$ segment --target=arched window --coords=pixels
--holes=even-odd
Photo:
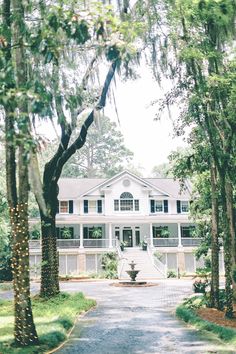
[[[127,192],[124,192],[120,195],[120,199],[133,199],[133,195],[131,193]]]
[[[133,195],[131,193],[127,192],[123,192],[120,196],[120,199],[115,199],[114,202],[114,210],[117,211],[139,211],[139,200],[137,199],[133,199]]]

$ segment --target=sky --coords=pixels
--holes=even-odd
[[[107,103],[105,110],[105,114],[117,123],[124,137],[125,144],[134,154],[134,165],[140,165],[144,168],[143,172],[144,176],[151,176],[151,169],[155,166],[168,161],[168,155],[179,146],[187,146],[182,137],[174,137],[173,125],[171,120],[176,119],[179,113],[177,107],[172,109],[171,119],[168,112],[162,114],[161,120],[155,120],[155,114],[158,110],[158,105],[150,106],[151,102],[161,97],[166,90],[170,87],[170,82],[164,81],[161,89],[153,79],[149,70],[143,65],[140,73],[140,77],[138,80],[122,82],[117,78],[116,84],[113,88],[115,96],[118,113],[118,119],[113,103]]]
[[[171,83],[166,80],[162,81],[162,88],[160,88],[156,81],[152,79],[151,71],[142,63],[140,69],[139,78],[135,80],[130,80],[123,82],[116,75],[116,80],[112,84],[112,89],[114,93],[116,103],[116,107],[118,111],[118,118],[114,103],[108,100],[104,110],[104,114],[117,123],[119,129],[123,135],[126,147],[130,149],[134,154],[133,163],[135,167],[142,167],[141,174],[145,177],[152,177],[152,170],[154,166],[168,162],[168,155],[179,147],[187,145],[183,137],[174,137],[173,124],[171,120],[177,119],[179,113],[177,107],[174,107],[170,118],[167,111],[163,113],[160,120],[155,120],[155,115],[158,110],[158,105],[151,106],[151,102],[162,97],[164,92],[170,89]],[[56,132],[57,128],[53,129],[51,124],[45,128],[45,121],[42,126],[38,126],[37,130],[51,139],[56,137]]]

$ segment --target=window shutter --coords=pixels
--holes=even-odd
[[[180,200],[178,200],[176,201],[177,209],[177,213],[181,213],[181,204]]]
[[[83,227],[83,237],[86,239],[88,239],[88,227]]]
[[[168,213],[168,200],[164,200],[164,213]]]
[[[56,238],[59,239],[60,237],[60,230],[57,226],[56,228]]]
[[[56,212],[58,215],[59,211],[59,201],[57,199],[57,205]]]
[[[156,212],[155,211],[155,201],[154,200],[150,200],[151,212],[152,213]]]
[[[72,214],[73,214],[73,200],[69,200],[69,213]]]
[[[98,213],[102,213],[102,200],[97,200],[97,211]]]
[[[84,200],[84,213],[88,213],[88,200]]]

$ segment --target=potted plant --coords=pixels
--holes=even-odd
[[[142,240],[140,243],[140,245],[142,248],[142,250],[147,251],[147,241],[146,240]]]

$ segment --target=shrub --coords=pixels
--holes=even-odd
[[[205,279],[196,279],[193,284],[193,289],[195,293],[204,293],[204,294],[206,293],[206,289],[209,284],[209,282]]]
[[[175,270],[171,269],[167,271],[167,278],[176,278],[177,276],[177,272]]]
[[[118,276],[118,263],[117,254],[114,252],[107,252],[102,255],[102,259],[101,261],[102,267],[104,271],[105,278],[112,279],[116,279]]]

